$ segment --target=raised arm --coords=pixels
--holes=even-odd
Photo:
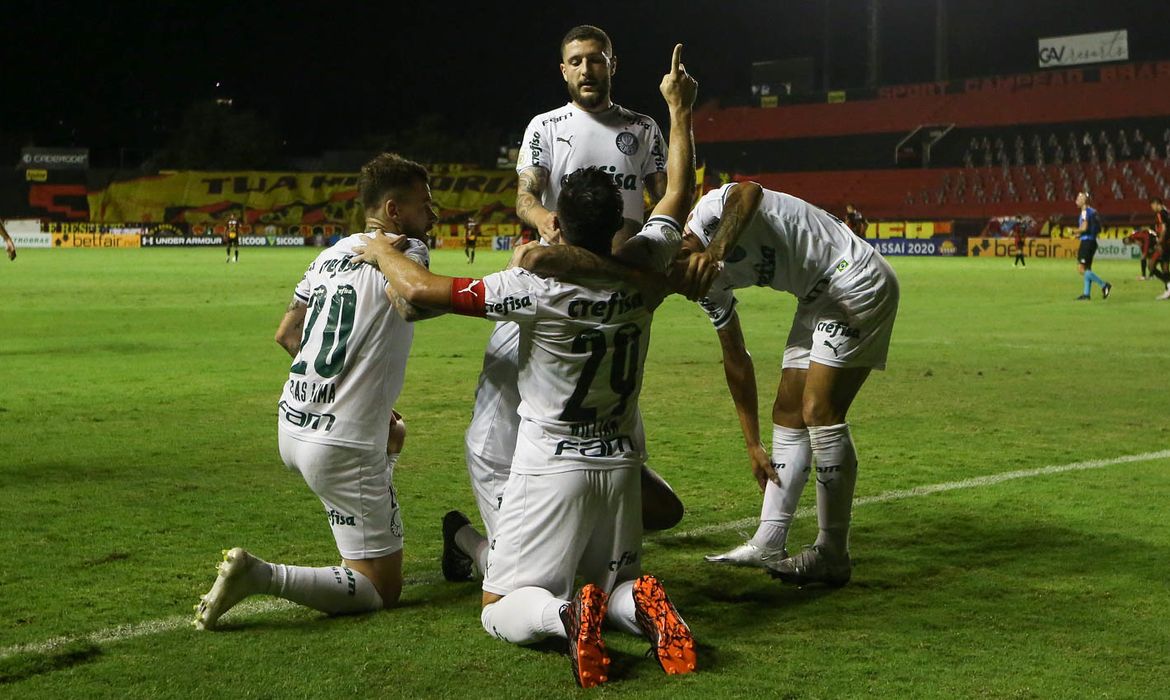
[[[718,226],[707,248],[703,251],[691,254],[687,259],[687,265],[683,275],[682,293],[689,299],[698,300],[707,294],[713,281],[722,268],[722,263],[738,242],[741,235],[758,210],[763,194],[762,186],[753,182],[745,182],[732,185],[728,188]]]
[[[689,212],[695,186],[695,163],[693,129],[693,106],[697,93],[697,81],[687,73],[681,61],[683,44],[676,44],[673,52],[670,71],[664,76],[660,84],[660,91],[667,103],[670,114],[670,131],[667,162],[667,183],[662,198],[653,209],[652,216],[667,216],[681,223]]]
[[[772,465],[770,457],[760,438],[757,385],[752,359],[746,348],[737,312],[733,314],[729,322],[717,331],[722,350],[726,381],[735,406],[743,434],[752,472],[762,493],[769,480],[779,485],[779,478]]]
[[[542,277],[552,277],[572,281],[603,278],[629,283],[639,288],[647,297],[656,298],[666,296],[668,284],[667,278],[661,272],[623,263],[615,259],[597,255],[583,248],[563,245],[544,246],[534,242],[521,246],[515,250],[509,266],[522,268]]]
[[[523,170],[519,175],[516,203],[516,214],[525,222],[537,229],[539,236],[548,243],[556,243],[560,241],[560,234],[554,212],[548,210],[541,203],[541,198],[548,185],[549,171],[543,167],[534,165]]]

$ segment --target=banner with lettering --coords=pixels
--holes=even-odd
[[[89,220],[99,222],[131,221],[179,224],[213,224],[235,214],[251,224],[295,225],[340,224],[351,230],[362,225],[356,174],[328,173],[214,172],[182,171],[110,183],[104,189],[88,192]],[[473,215],[482,221],[506,222],[514,216],[517,176],[512,170],[468,170],[436,168],[431,177],[431,188],[441,219],[450,221]]]

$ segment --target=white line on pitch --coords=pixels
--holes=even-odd
[[[948,491],[988,486],[1011,480],[1069,472],[1102,468],[1114,465],[1170,458],[1170,449],[1108,459],[1086,461],[1003,473],[888,492],[854,500],[854,507],[918,497]],[[62,636],[43,641],[0,648],[0,659],[20,653],[45,653],[70,643],[84,641],[96,644],[109,643],[169,632],[191,626],[193,615],[182,615],[123,625],[80,636]],[[249,617],[297,606],[281,599],[265,598],[244,601],[232,610],[232,618]],[[740,528],[754,527],[758,521],[757,517],[701,527],[669,535],[670,539],[695,537]],[[408,577],[406,584],[422,585],[437,582],[435,577],[426,574]],[[814,508],[802,508],[794,515],[799,519],[816,513]]]
[[[1119,464],[1157,460],[1170,457],[1170,449],[1108,459],[1094,460],[1007,472],[957,481],[922,486],[904,490],[893,490],[873,496],[854,499],[854,507],[871,504],[888,502],[949,491],[974,488],[992,485],[1011,480],[1075,471],[1097,469]],[[701,536],[741,528],[754,528],[760,520],[754,517],[696,528],[688,531],[668,534],[669,538],[684,538]],[[793,517],[804,518],[815,514],[815,508],[804,507],[797,510]]]

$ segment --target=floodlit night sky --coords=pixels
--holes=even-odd
[[[666,121],[656,89],[675,41],[685,43],[684,61],[700,82],[700,100],[746,101],[751,61],[810,56],[817,61],[820,85],[827,5],[832,55],[830,74],[832,88],[860,87],[865,82],[866,0],[700,0],[667,2],[431,3],[394,1],[377,3],[143,2],[78,3],[57,1],[6,4],[6,29],[0,55],[0,157],[14,163],[22,145],[148,150],[161,144],[191,101],[229,95],[237,109],[255,111],[274,124],[289,154],[314,154],[325,148],[344,147],[355,134],[403,129],[425,114],[440,114],[451,128],[475,123],[519,135],[529,117],[567,100],[557,66],[559,40],[566,30],[579,23],[597,24],[612,36],[619,65],[613,91],[616,102]],[[1165,0],[1068,2],[1048,0],[947,0],[950,77],[1034,71],[1037,37],[1128,28],[1131,60],[1170,58],[1170,3]],[[932,81],[936,0],[882,0],[880,81],[885,84]]]

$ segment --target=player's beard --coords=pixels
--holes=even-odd
[[[610,76],[606,74],[593,83],[594,90],[589,93],[582,93],[579,84],[568,83],[568,89],[572,101],[584,109],[592,110],[609,102],[611,85]]]

